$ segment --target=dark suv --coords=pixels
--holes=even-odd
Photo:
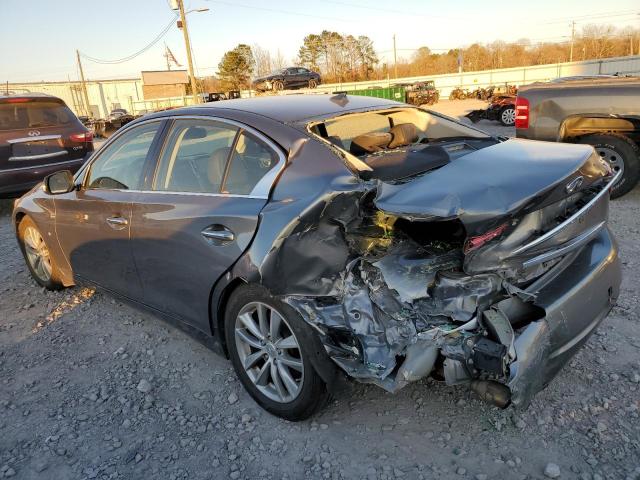
[[[86,158],[93,150],[93,139],[91,133],[61,99],[49,95],[29,93],[20,95],[0,96],[0,197],[16,196],[28,190],[49,174],[62,169],[76,171],[84,162]]]
[[[291,67],[277,70],[263,77],[256,78],[252,83],[252,88],[260,92],[269,91],[276,91],[294,88],[316,88],[320,83],[320,75],[303,67]]]

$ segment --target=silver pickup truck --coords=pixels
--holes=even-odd
[[[640,177],[640,77],[593,76],[564,78],[545,83],[536,83],[519,88],[516,104],[516,136],[520,138],[557,142],[580,143],[592,145],[613,170],[622,172],[621,178],[612,189],[612,197],[618,197],[630,191],[637,183]]]

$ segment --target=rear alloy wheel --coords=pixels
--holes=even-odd
[[[639,148],[633,141],[622,135],[610,134],[608,135],[590,135],[580,139],[580,143],[592,145],[601,158],[606,161],[615,173],[622,172],[622,178],[612,187],[611,194],[611,198],[617,198],[627,193],[635,187],[640,177],[640,167]]]
[[[59,281],[59,273],[51,255],[47,244],[38,228],[30,217],[24,217],[20,223],[18,230],[21,248],[28,267],[31,274],[38,284],[50,290],[58,290],[63,288],[63,284]]]
[[[272,85],[272,90],[275,92],[280,91],[284,89],[284,85],[283,82],[278,80],[279,81],[274,81]]]
[[[308,87],[311,89],[315,89],[317,86],[317,81],[314,79],[310,79],[308,83]]]
[[[305,420],[324,405],[328,397],[326,386],[315,370],[311,362],[312,347],[308,339],[308,327],[294,310],[271,296],[264,288],[252,285],[239,287],[232,295],[228,303],[225,318],[225,335],[228,351],[235,370],[244,387],[257,403],[273,414],[292,421]]]
[[[505,126],[513,126],[515,122],[515,107],[511,106],[507,106],[502,109],[500,113],[500,123]]]

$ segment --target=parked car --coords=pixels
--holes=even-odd
[[[521,88],[518,92],[515,123],[517,137],[529,139],[592,145],[603,160],[607,162],[615,172],[621,172],[620,179],[613,187],[612,198],[620,197],[634,188],[640,178],[640,77],[592,76],[563,78],[558,81],[532,84]]]
[[[0,96],[0,198],[15,196],[25,192],[40,182],[45,176],[58,170],[65,169],[75,172],[93,150],[93,140],[90,132],[60,98],[42,94],[29,93],[9,96]]]
[[[466,115],[473,123],[477,123],[480,119],[486,119],[492,121],[498,121],[504,126],[513,126],[515,122],[515,107],[516,97],[509,95],[495,96],[487,108],[474,110],[470,112]]]
[[[114,135],[74,177],[70,172],[56,172],[14,205],[13,218],[18,240],[35,281],[49,289],[87,282],[172,320],[181,320],[217,339],[251,397],[267,410],[289,420],[303,420],[319,409],[345,376],[394,392],[430,374],[451,384],[466,384],[484,399],[498,406],[526,406],[583,344],[617,301],[621,276],[616,244],[607,226],[609,187],[616,178],[590,146],[496,138],[439,114],[389,100],[357,96],[303,95],[242,99],[156,113],[130,123]]]
[[[316,88],[321,82],[320,74],[301,67],[290,67],[277,70],[265,76],[257,78],[252,82],[252,88],[260,92],[271,91],[277,91],[296,88]]]
[[[126,109],[118,108],[112,110],[109,114],[106,119],[102,119],[94,120],[93,125],[93,129],[97,137],[107,138],[120,128],[138,117],[137,115],[130,114]]]

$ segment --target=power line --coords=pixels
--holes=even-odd
[[[235,7],[245,8],[253,10],[260,10],[275,13],[319,19],[330,20],[348,23],[352,23],[352,21],[337,17],[323,16],[279,9],[270,8],[259,6],[250,5],[233,2],[229,2],[221,0],[208,0],[209,2]]]
[[[143,47],[143,48],[132,54],[122,58],[110,60],[100,59],[90,56],[82,52],[80,52],[83,57],[95,63],[104,64],[117,64],[126,62],[131,60],[135,58],[148,50],[163,38],[168,32],[178,17],[176,13],[171,20],[155,38],[148,44]]]

